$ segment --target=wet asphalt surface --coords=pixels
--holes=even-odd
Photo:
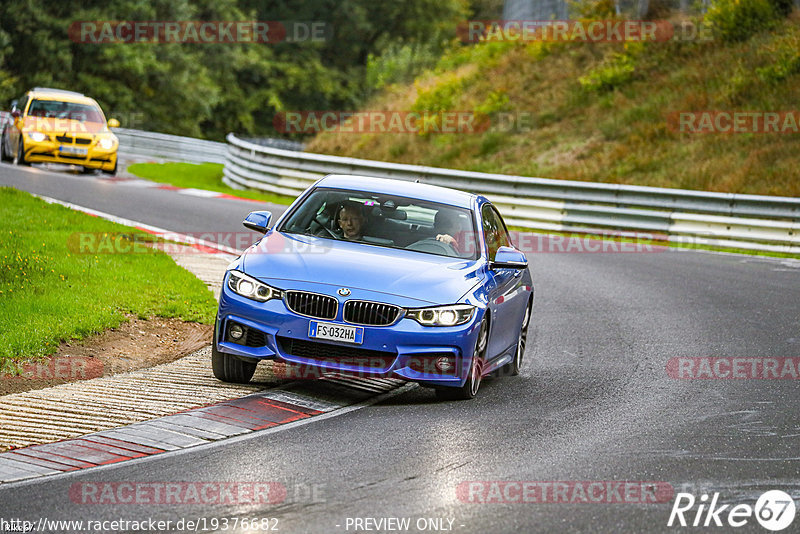
[[[751,516],[744,527],[667,527],[676,493],[718,495],[719,505],[753,504],[764,491],[779,488],[800,502],[800,380],[676,379],[667,374],[667,363],[673,358],[800,358],[800,261],[671,250],[651,253],[541,253],[528,255],[537,295],[522,375],[484,380],[478,399],[439,403],[430,389],[418,388],[357,411],[273,433],[255,433],[236,440],[97,469],[0,487],[0,518],[103,520],[172,520],[204,519],[197,531],[257,532],[276,525],[280,532],[644,532],[663,531],[768,532]],[[129,187],[85,176],[0,165],[0,183],[176,231],[239,231],[245,214],[264,205],[221,199],[202,199],[164,190]],[[129,482],[276,481],[286,486],[287,497],[279,504],[83,504],[74,494],[80,483]],[[635,481],[670,489],[660,502],[589,502],[570,492],[566,502],[527,502],[495,491],[515,481],[565,483],[587,488],[592,481]],[[278,518],[255,529],[233,526],[233,519]],[[407,518],[410,524],[364,522],[368,519]],[[693,522],[697,505],[685,514]],[[800,517],[786,531],[798,531]]]

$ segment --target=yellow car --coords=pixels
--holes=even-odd
[[[100,107],[95,100],[76,92],[45,88],[34,88],[23,97],[12,102],[11,123],[7,124],[0,135],[0,160],[12,159],[15,164],[26,165],[33,163],[58,163],[82,166],[86,173],[99,169],[108,174],[115,174],[117,169],[117,152],[119,144],[117,137],[110,131],[110,127],[119,127],[119,122],[115,119],[106,120]]]

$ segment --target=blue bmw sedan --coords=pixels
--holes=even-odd
[[[517,375],[521,368],[533,303],[533,286],[525,255],[513,247],[507,228],[496,208],[482,196],[430,185],[360,176],[330,175],[320,180],[299,196],[272,228],[270,212],[251,212],[243,222],[246,227],[265,234],[228,267],[223,284],[212,347],[213,374],[222,381],[244,383],[251,379],[259,360],[272,359],[321,373],[400,378],[434,388],[439,398],[466,399],[475,397],[483,377],[491,373]]]

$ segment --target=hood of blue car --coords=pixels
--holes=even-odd
[[[481,261],[465,260],[359,243],[318,238],[313,236],[286,234],[272,231],[268,233],[259,243],[249,248],[242,256],[240,267],[247,274],[283,289],[292,289],[292,281],[316,283],[389,294],[433,304],[455,303],[478,283]]]

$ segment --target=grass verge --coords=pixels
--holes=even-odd
[[[222,182],[223,170],[224,165],[216,163],[205,163],[197,164],[177,162],[169,162],[165,163],[138,163],[129,165],[126,170],[137,177],[179,187],[208,190],[271,203],[287,205],[293,201],[294,197],[280,195],[253,190],[240,190],[231,188]]]
[[[138,230],[90,216],[58,205],[52,205],[16,189],[1,187],[0,192],[0,330],[0,368],[13,370],[17,362],[54,353],[60,341],[82,338],[119,325],[128,313],[144,318],[153,316],[172,317],[209,324],[213,321],[216,305],[213,295],[200,280],[176,264],[167,254],[148,248],[140,253],[109,253],[106,247],[96,254],[82,253],[78,246],[82,235],[87,243],[105,234],[142,234]],[[141,245],[134,250],[143,251]]]

